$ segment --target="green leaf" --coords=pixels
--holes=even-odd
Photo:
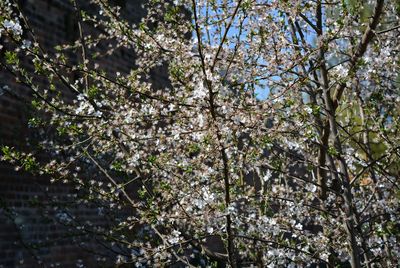
[[[6,51],[5,54],[6,63],[10,65],[17,65],[19,64],[19,60],[17,56],[17,53],[15,52],[10,51]]]

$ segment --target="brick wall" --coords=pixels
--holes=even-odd
[[[76,192],[72,187],[61,183],[51,184],[48,178],[35,177],[26,173],[15,171],[13,167],[4,162],[0,162],[0,267],[102,267],[115,257],[110,252],[103,249],[93,241],[95,237],[75,235],[74,230],[63,224],[61,209],[50,204],[49,200],[67,202],[74,199]],[[58,44],[72,41],[77,38],[73,12],[68,0],[21,0],[20,4],[37,35],[40,42],[47,50]],[[0,143],[18,147],[24,147],[28,137],[31,133],[27,125],[28,102],[31,94],[28,89],[16,83],[13,77],[4,71],[0,70],[0,86],[7,85],[16,93],[17,97],[8,93],[3,93],[0,97]],[[126,51],[120,51],[115,55],[104,59],[102,65],[107,67],[107,71],[114,73],[118,71],[122,73],[129,71],[134,61],[134,55]],[[88,220],[100,226],[108,224],[94,205],[76,205],[68,211],[84,220]],[[141,5],[143,1],[136,0],[128,1],[119,0],[114,2],[122,6],[132,22],[138,22],[145,12]],[[154,76],[161,76],[162,70],[154,70]],[[95,251],[104,255],[95,255],[89,251]],[[160,83],[165,83],[165,78],[159,78]],[[104,260],[103,264],[99,264],[99,259]],[[86,3],[89,1],[81,1],[81,5]]]

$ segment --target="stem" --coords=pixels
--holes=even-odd
[[[350,245],[351,265],[353,268],[357,268],[361,267],[361,261],[359,255],[360,251],[357,242],[356,235],[357,233],[355,227],[355,214],[352,197],[351,188],[349,181],[349,175],[347,169],[347,165],[343,155],[342,145],[339,136],[336,123],[335,109],[331,96],[329,84],[328,71],[326,67],[325,50],[323,39],[322,10],[322,5],[320,0],[317,3],[316,15],[319,41],[319,56],[321,75],[321,83],[323,86],[323,97],[326,111],[328,116],[329,128],[325,128],[326,132],[324,134],[333,139],[333,144],[335,149],[338,154],[339,166],[341,181],[344,191],[342,196],[344,200],[345,223],[345,227],[347,234],[347,239]]]
[[[198,46],[199,54],[201,61],[201,66],[205,81],[205,83],[208,89],[209,97],[208,101],[209,105],[209,109],[213,122],[214,128],[215,128],[223,164],[223,174],[225,194],[225,205],[227,209],[231,203],[230,190],[229,169],[228,158],[222,139],[223,138],[221,132],[218,127],[217,122],[217,118],[216,109],[214,101],[214,94],[212,90],[212,83],[207,78],[206,66],[202,49],[202,42],[200,29],[198,23],[196,3],[195,0],[192,0],[192,6],[193,10],[196,33],[198,41]],[[235,249],[233,232],[232,227],[232,221],[231,217],[229,213],[227,213],[226,218],[227,247],[229,264],[234,268],[238,267],[237,266],[237,262],[235,254]],[[225,36],[228,30],[230,26],[226,28]],[[222,42],[219,46],[222,47]],[[225,38],[221,40],[224,42]],[[218,50],[217,54],[220,52]],[[233,16],[236,14],[235,12]]]
[[[82,21],[82,17],[80,11],[77,4],[75,0],[73,2],[73,4],[74,8],[77,13],[78,20],[77,25],[78,23],[79,36],[81,48],[81,53],[83,68],[85,70],[87,70],[87,65],[86,46],[85,39],[83,31]],[[85,93],[88,94],[89,88],[88,74],[84,72],[83,76],[85,89]]]

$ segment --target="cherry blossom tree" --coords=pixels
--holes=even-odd
[[[399,102],[400,5],[394,0],[365,0],[349,1],[205,0],[147,1],[147,14],[140,24],[133,25],[121,17],[121,9],[102,0],[90,0],[96,10],[81,10],[78,4],[72,1],[80,15],[78,40],[72,44],[59,44],[52,53],[43,49],[24,15],[13,1],[1,1],[0,32],[7,41],[3,48],[2,69],[12,74],[33,92],[36,115],[29,121],[40,136],[40,145],[27,153],[3,146],[3,158],[22,168],[75,186],[82,194],[78,201],[93,202],[106,211],[115,210],[120,216],[109,231],[82,224],[76,227],[94,232],[129,250],[119,253],[117,263],[133,263],[136,267],[169,265],[177,261],[185,266],[211,266],[217,263],[234,267],[301,267],[312,263],[333,267],[349,264],[353,267],[395,267],[400,256],[399,196],[400,141]],[[108,73],[101,64],[102,58],[121,49],[135,52],[135,67],[128,72]],[[161,66],[168,75],[168,82],[160,88],[154,86],[151,71]],[[21,58],[28,59],[34,67],[34,73],[21,64]],[[71,52],[80,54],[79,64],[68,58]],[[107,51],[100,51],[98,44],[107,44]],[[39,77],[46,80],[47,88],[38,83]],[[33,152],[52,156],[47,158],[36,157]],[[79,74],[79,79],[72,79],[71,72]],[[73,94],[73,101],[66,99],[65,94]]]

